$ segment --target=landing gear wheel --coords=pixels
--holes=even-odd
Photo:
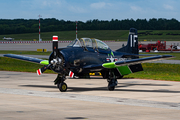
[[[108,86],[108,90],[110,91],[114,91],[115,87],[115,86],[109,83]]]
[[[109,91],[113,91],[115,89],[115,85],[116,87],[118,83],[117,78],[115,75],[114,71],[112,70],[110,70],[109,73],[108,80],[107,78],[108,85],[108,89]]]
[[[67,84],[63,82],[58,85],[59,86],[59,90],[62,92],[66,92],[67,90]]]
[[[59,88],[60,83],[57,83],[57,88]]]
[[[114,91],[115,87],[115,85],[116,87],[118,83],[117,79],[111,79],[109,80],[108,78],[108,90],[110,91]]]

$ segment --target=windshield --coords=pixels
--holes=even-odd
[[[68,46],[77,47],[81,47],[81,44],[79,40],[77,39],[75,39],[75,40],[71,42]]]

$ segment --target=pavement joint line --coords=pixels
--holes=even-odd
[[[0,93],[5,94],[23,95],[33,96],[40,97],[58,98],[62,99],[77,100],[83,101],[96,102],[112,104],[126,105],[135,106],[147,107],[160,108],[172,109],[176,110],[180,110],[180,103],[164,102],[151,101],[145,100],[141,100],[125,98],[106,97],[102,96],[83,95],[77,94],[69,94],[67,90],[67,93],[63,93],[59,92],[60,93],[50,92],[37,91],[27,90],[18,89],[8,88],[0,88]]]

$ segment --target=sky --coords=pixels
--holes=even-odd
[[[85,22],[88,20],[98,19],[99,20],[106,20],[117,19],[121,20],[126,19],[135,19],[133,20],[142,19],[146,19],[148,20],[152,18],[163,18],[170,19],[174,18],[180,21],[180,14],[178,14],[180,11],[180,0],[0,0],[0,19],[20,19],[18,18],[27,19],[38,19],[38,15],[41,15],[43,19],[48,18],[52,18],[74,21],[81,21]]]

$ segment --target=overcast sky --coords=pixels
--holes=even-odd
[[[127,19],[131,19],[131,18],[135,20],[139,18],[140,19],[145,19],[149,20],[151,18],[163,18],[170,19],[174,18],[180,21],[180,13],[179,15],[180,9],[180,0],[0,0],[0,19],[15,19],[19,18],[28,19],[38,19],[38,18],[39,13],[43,18],[55,18],[61,20],[61,19],[66,20],[77,21],[75,20],[84,21],[96,19],[103,20],[120,19],[118,20]]]

